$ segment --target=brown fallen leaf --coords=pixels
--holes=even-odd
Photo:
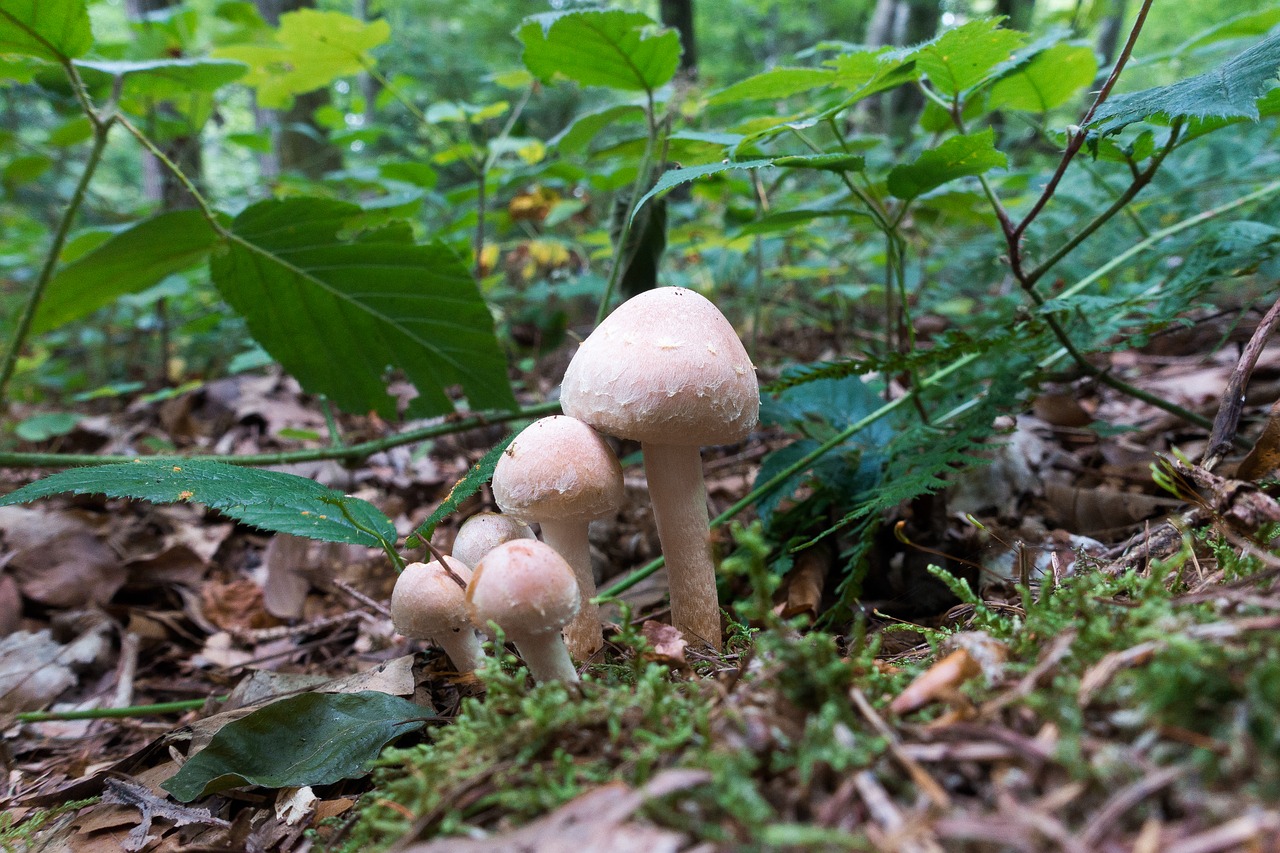
[[[101,540],[98,529],[74,510],[13,507],[2,507],[0,511],[0,528],[4,533],[4,541],[13,552],[6,567],[25,597],[53,607],[70,609],[106,604],[127,580],[127,573],[116,553]]]
[[[1237,479],[1255,481],[1273,475],[1280,467],[1280,399],[1271,407],[1265,427],[1253,447],[1238,468]]]
[[[155,839],[150,833],[154,819],[159,818],[170,822],[176,827],[195,823],[230,828],[229,822],[215,817],[206,809],[182,806],[158,796],[145,786],[126,778],[107,778],[102,803],[131,806],[138,809],[141,814],[141,822],[129,834],[121,848],[128,853],[134,853],[141,850]]]
[[[650,657],[657,661],[679,669],[689,666],[684,654],[687,644],[680,631],[673,626],[647,619],[642,625],[641,632],[653,649]]]
[[[613,782],[587,792],[547,815],[513,831],[481,839],[452,838],[404,847],[401,853],[562,853],[568,849],[577,853],[676,853],[686,845],[687,839],[682,833],[633,821],[634,815],[648,800],[681,792],[706,783],[712,778],[706,771],[676,769],[662,772],[642,788],[632,789],[620,782]]]
[[[982,632],[965,632],[950,637],[951,644],[959,646],[911,682],[889,705],[890,711],[897,714],[909,713],[935,701],[948,698],[964,683],[982,674],[990,681],[997,677],[1007,655],[1007,647]]]

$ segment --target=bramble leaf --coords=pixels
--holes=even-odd
[[[904,58],[915,60],[917,67],[940,93],[948,97],[956,95],[980,82],[997,66],[1009,60],[1015,50],[1026,41],[1025,34],[1014,30],[1002,29],[998,18],[975,20],[949,30],[920,46],[910,50]]]
[[[1007,156],[994,147],[994,131],[989,128],[979,133],[951,137],[936,148],[924,151],[915,162],[896,166],[888,173],[887,185],[890,193],[900,199],[909,200],[957,178],[982,174],[994,168],[1007,167]]]
[[[83,55],[92,47],[93,40],[86,2],[82,0],[6,0],[0,7],[0,56],[9,55],[29,56],[56,62]]]
[[[675,74],[681,51],[678,33],[662,27],[644,14],[617,10],[577,10],[569,12],[553,12],[527,17],[515,33],[524,45],[523,60],[528,70],[546,82],[558,74],[583,85],[600,86],[629,91],[652,91],[669,81]]]

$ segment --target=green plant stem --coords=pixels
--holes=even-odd
[[[194,454],[145,457],[150,460],[210,459],[236,465],[253,466],[279,465],[322,460],[359,460],[379,452],[399,446],[490,425],[535,418],[560,412],[559,401],[551,401],[507,412],[479,413],[464,417],[451,416],[441,423],[419,428],[383,438],[340,447],[328,447],[305,450],[231,456],[221,456],[214,454]],[[0,454],[0,466],[28,468],[56,468],[131,462],[140,456],[9,452]]]
[[[55,712],[23,712],[15,715],[18,722],[28,723],[98,719],[123,718],[175,713],[202,708],[209,699],[195,699],[145,705],[130,706],[117,708],[102,708]],[[216,702],[226,702],[229,696],[210,697]]]
[[[198,209],[216,233],[227,239],[239,239],[224,226],[217,212],[192,181],[172,159],[143,132],[121,114],[117,120],[138,142],[168,170],[181,185],[195,203]]]
[[[55,231],[40,272],[29,293],[12,336],[5,349],[3,361],[0,365],[0,406],[4,405],[8,384],[16,368],[18,357],[30,333],[33,322],[44,293],[53,276],[72,225],[82,204],[90,182],[100,162],[108,140],[111,122],[95,125],[92,144],[82,173]]]
[[[746,508],[783,485],[794,476],[804,471],[829,451],[842,444],[858,432],[910,402],[925,389],[939,383],[950,375],[971,363],[979,357],[979,353],[970,353],[933,373],[901,397],[888,402],[825,441],[812,451],[761,484],[710,521],[712,528],[721,525]],[[618,595],[664,566],[663,558],[659,558],[632,572],[600,592],[595,601]]]
[[[655,114],[655,105],[652,90],[646,90],[647,99],[645,112],[647,125],[646,145],[631,192],[629,209],[620,229],[618,238],[613,248],[613,261],[608,279],[598,307],[595,322],[597,327],[608,314],[613,295],[619,281],[624,263],[624,254],[631,231],[632,223],[638,209],[638,203],[648,185],[654,157],[654,150],[657,144],[658,124]]]

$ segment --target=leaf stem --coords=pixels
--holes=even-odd
[[[151,715],[175,713],[202,708],[209,700],[205,699],[188,700],[113,708],[103,708],[60,711],[23,712],[14,715],[19,723],[34,723],[52,721],[65,721],[99,719],[126,718]],[[226,702],[229,695],[210,697],[217,702]]]
[[[485,426],[541,417],[560,412],[559,401],[550,401],[511,411],[475,413],[468,416],[448,416],[443,422],[378,439],[340,447],[327,447],[305,450],[231,456],[204,454],[149,456],[148,460],[173,460],[210,459],[230,464],[248,466],[265,466],[324,460],[358,460],[388,449],[446,435],[463,432]],[[0,452],[0,466],[28,468],[57,468],[130,462],[140,457],[136,455],[110,455]]]

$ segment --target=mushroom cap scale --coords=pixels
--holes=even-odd
[[[614,513],[624,500],[622,472],[616,457],[600,435],[588,425],[572,417],[552,416],[536,421],[520,433],[502,455],[495,468],[492,483],[495,500],[505,513],[526,522],[555,521],[579,521],[583,523]]]
[[[564,412],[608,434],[648,443],[699,446],[732,443],[745,437],[758,421],[759,389],[753,365],[736,333],[715,305],[694,291],[676,287],[662,287],[634,296],[611,313],[583,343],[568,366],[562,385],[561,401]]]
[[[414,563],[407,565],[397,580],[391,596],[390,608],[395,629],[401,634],[417,639],[434,639],[444,633],[471,630],[472,626],[468,618],[464,589],[442,569],[437,560],[429,563]],[[465,582],[470,582],[473,571],[460,561],[446,556],[446,565]]]
[[[484,556],[475,568],[466,592],[466,605],[473,623],[481,627],[492,621],[513,637],[558,633],[578,612],[581,602],[578,585],[572,569],[553,548],[537,540],[513,540],[499,546]]]

